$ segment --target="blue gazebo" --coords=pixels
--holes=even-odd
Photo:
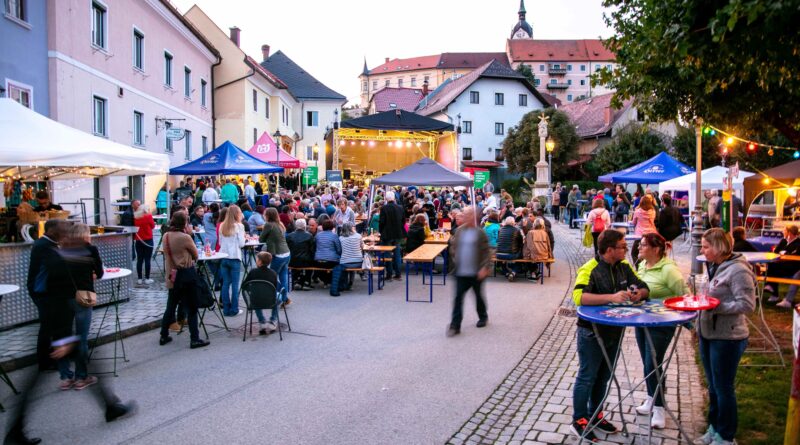
[[[285,169],[262,161],[247,153],[229,141],[226,141],[221,145],[205,155],[195,160],[169,170],[170,175],[221,175],[281,173]]]
[[[647,184],[655,184],[688,174],[694,172],[694,169],[676,160],[664,151],[657,155],[641,163],[617,172],[604,175],[599,177],[598,181],[605,183],[624,183]]]

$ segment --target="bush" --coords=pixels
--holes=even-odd
[[[520,179],[505,179],[501,184],[501,189],[505,189],[512,197],[517,197],[521,189],[520,183]]]

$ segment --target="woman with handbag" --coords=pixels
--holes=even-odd
[[[141,205],[134,213],[134,225],[138,228],[138,232],[134,236],[137,264],[136,268],[137,272],[137,284],[152,284],[153,280],[150,278],[151,264],[151,259],[153,252],[154,245],[153,240],[153,230],[156,226],[148,205]],[[144,281],[142,271],[144,265]]]
[[[199,339],[198,318],[198,293],[197,282],[201,279],[195,267],[195,262],[198,257],[198,251],[193,241],[186,211],[180,211],[173,214],[167,232],[163,236],[166,283],[168,294],[167,306],[162,321],[159,344],[164,345],[173,340],[169,335],[169,326],[175,322],[175,312],[179,301],[182,305],[187,315],[190,334],[190,348],[194,349],[206,346],[211,342]]]
[[[61,381],[58,387],[62,390],[81,390],[98,382],[97,377],[88,375],[87,367],[88,359],[88,338],[92,317],[92,308],[96,303],[96,297],[93,280],[102,278],[104,270],[98,249],[90,243],[90,229],[86,224],[76,223],[66,229],[65,235],[60,242],[60,253],[65,262],[64,272],[66,272],[68,284],[61,286],[53,286],[54,294],[63,293],[63,297],[69,301],[70,308],[74,314],[75,328],[75,333],[79,338],[76,353],[58,360],[58,365]],[[71,361],[75,361],[75,371],[71,370]]]

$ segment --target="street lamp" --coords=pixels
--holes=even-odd
[[[549,182],[548,190],[552,185],[552,153],[555,147],[555,143],[552,137],[548,137],[546,141],[545,145],[548,155],[548,184]]]
[[[280,160],[281,144],[280,139],[282,135],[279,130],[277,130],[273,135],[274,140],[276,145],[276,154],[277,160],[276,162],[278,167],[280,167]],[[276,192],[280,193],[279,192],[280,188],[279,183],[280,172],[276,176]]]

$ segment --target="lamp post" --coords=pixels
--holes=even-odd
[[[552,189],[552,153],[555,147],[555,143],[552,137],[548,137],[545,144],[546,150],[548,154],[548,190]],[[548,200],[552,199],[549,195]]]
[[[278,167],[280,167],[280,160],[281,144],[280,139],[282,135],[278,129],[273,135],[274,140],[276,145],[276,157],[277,161],[276,162]],[[276,192],[279,193],[280,188],[279,183],[280,173],[276,173]]]

